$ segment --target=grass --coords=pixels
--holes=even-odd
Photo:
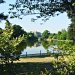
[[[3,64],[2,66],[0,63],[0,75],[75,75],[74,72],[75,74],[75,69],[73,65],[73,73],[71,69],[72,74],[71,72],[70,74],[70,68],[69,70],[70,66],[67,65],[69,64],[64,63],[68,61],[68,58],[64,56],[62,59],[60,55],[58,58],[58,60],[57,62],[55,58],[50,56],[51,57],[40,57],[34,58],[36,57],[28,58],[20,58],[20,61],[16,61],[12,64],[6,64],[8,65]]]
[[[48,56],[44,57],[45,56],[41,57],[23,57],[18,60],[20,61],[14,61],[14,63],[22,63],[33,62],[37,63],[38,62],[46,63],[49,62],[53,62],[57,61],[57,57],[51,56],[52,55]],[[69,56],[63,56],[62,58],[61,54],[59,57],[58,55],[58,62],[64,61],[67,62],[69,61]]]
[[[55,60],[54,57],[31,57],[33,58],[29,57],[27,58],[20,58],[19,61],[14,61],[19,63],[24,62],[24,63],[31,62],[53,62]]]

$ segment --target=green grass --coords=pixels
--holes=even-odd
[[[53,62],[49,63],[51,62],[47,63],[33,63],[29,62],[31,63],[15,63],[11,65],[11,64],[4,65],[0,65],[0,75],[75,75],[75,70],[74,66],[72,67],[74,68],[70,70],[70,66],[64,62],[63,63],[57,62],[58,63],[55,62],[51,63]],[[73,73],[72,71],[73,70]]]

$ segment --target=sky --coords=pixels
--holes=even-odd
[[[30,15],[24,16],[22,20],[20,19],[15,18],[13,19],[8,18],[10,19],[8,19],[13,25],[16,24],[21,26],[24,30],[28,32],[32,31],[36,31],[43,32],[44,30],[48,30],[52,33],[58,33],[56,32],[63,30],[61,29],[66,29],[66,31],[68,27],[71,22],[70,19],[69,20],[66,13],[63,13],[58,16],[52,17],[49,17],[51,18],[47,21],[42,23],[44,24],[41,25],[42,22],[41,19],[36,20],[35,22],[31,22],[31,18],[36,17],[36,15]],[[8,11],[9,7],[9,4],[12,3],[12,4],[16,1],[14,0],[5,0],[6,2],[7,3],[0,4],[0,13],[5,12],[3,13],[8,14],[8,13],[9,9]],[[5,24],[5,21],[3,21],[0,23],[0,27],[3,28],[4,28]]]

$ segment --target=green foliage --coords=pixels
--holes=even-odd
[[[41,40],[42,46],[46,49],[48,49],[50,45],[48,41],[43,40],[42,42]]]
[[[12,38],[15,38],[20,36],[27,35],[27,33],[23,30],[21,26],[17,25],[14,25],[12,26],[13,30]]]
[[[52,36],[53,36],[53,39],[57,39],[57,34],[54,33]]]
[[[69,39],[75,41],[75,18],[72,18],[71,21],[72,22],[68,28],[68,35]]]
[[[34,46],[34,45],[38,40],[38,38],[34,35],[35,34],[31,32],[27,34],[27,45],[30,47]]]
[[[54,16],[55,13],[57,13],[57,11],[61,13],[68,11],[74,11],[75,8],[74,7],[75,0],[48,0],[47,2],[44,0],[39,0],[41,1],[35,0],[30,0],[32,1],[24,0],[16,0],[16,1],[13,5],[11,2],[10,7],[9,15],[10,14],[14,15],[13,16],[13,17],[20,18],[21,15],[28,15],[32,13],[33,14],[40,14],[40,15],[36,17],[38,18],[43,17],[43,15],[46,19],[44,20],[48,20],[49,16]],[[34,11],[34,10],[38,10],[39,12]],[[16,11],[13,10],[16,9]],[[60,13],[56,14],[59,15],[59,14]],[[26,10],[27,9],[29,10]]]
[[[68,32],[64,29],[60,30],[62,31],[58,31],[58,33],[54,34],[56,33],[52,33],[50,34],[48,39],[52,39],[63,40],[67,40],[68,38]]]
[[[6,29],[1,29],[0,27],[0,52],[2,60],[2,61],[6,63],[7,62],[12,61],[13,63],[14,60],[18,60],[20,57],[21,52],[28,46],[31,46],[29,47],[33,46],[36,41],[38,41],[38,38],[34,35],[35,34],[31,32],[29,33],[25,32],[22,28],[22,27],[18,25],[13,25],[12,27],[12,24],[7,20],[6,19],[5,28]]]
[[[5,20],[9,17],[6,15],[3,14],[5,13],[0,13],[0,22],[1,20]]]
[[[45,30],[42,34],[42,39],[44,40],[48,38],[50,34],[51,33],[47,30]]]
[[[19,34],[19,37],[16,38],[14,38],[14,35],[13,38],[11,38],[13,33],[14,33],[14,30],[13,27],[11,26],[9,21],[6,21],[6,29],[3,30],[3,29],[1,29],[2,30],[2,33],[0,33],[0,54],[1,54],[1,57],[3,62],[9,62],[9,61],[13,61],[19,59],[21,52],[23,50],[23,48],[26,48],[26,45],[25,44],[22,44],[25,40],[24,34],[22,34],[22,37],[21,34]],[[16,34],[16,30],[15,30],[15,34]],[[22,47],[20,46],[22,44]],[[20,30],[21,31],[21,30]],[[25,46],[24,45],[25,45]],[[23,47],[24,46],[24,47]]]
[[[2,28],[0,28],[0,35],[3,31]]]
[[[73,47],[72,49],[73,45],[73,41],[69,40],[65,40],[67,41],[58,41],[57,43],[58,49],[62,50],[62,54],[64,55],[65,54],[72,54],[74,51]]]
[[[6,29],[10,29],[11,27],[11,23],[7,20],[6,19],[5,28]]]
[[[61,34],[63,34],[59,31],[57,35],[57,38],[58,40],[61,39]]]
[[[64,30],[58,32],[57,37],[58,40],[66,40],[68,38],[68,34],[66,30],[62,29]]]

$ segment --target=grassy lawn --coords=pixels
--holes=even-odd
[[[45,62],[44,63],[50,62],[54,62],[57,61],[57,57],[56,59],[54,56],[48,56],[44,57],[25,57],[21,58],[17,61],[14,61],[14,63],[21,63],[34,62],[32,63],[37,62],[43,62],[41,63]],[[70,56],[63,56],[65,57],[59,56],[58,59],[58,63],[59,62],[63,61],[68,62],[70,58]],[[72,58],[72,57],[71,56],[71,58]]]
[[[14,63],[13,64],[3,65],[3,67],[0,63],[0,75],[74,75],[75,73],[75,69],[72,70],[74,70],[73,73],[70,73],[70,68],[69,70],[70,66],[65,62],[69,62],[69,59],[72,59],[72,57],[67,56],[69,57],[64,56],[63,59],[60,55],[58,58],[58,62],[57,59],[54,59],[56,58],[49,56],[51,57],[39,57],[35,58],[37,57],[28,58],[30,57],[26,58],[20,58],[20,60],[18,61],[14,61]],[[73,67],[74,69],[74,66]],[[65,74],[66,73],[68,74]]]
[[[29,57],[27,58],[20,58],[19,61],[13,61],[16,62],[20,63],[18,62],[22,63],[20,62],[26,62],[24,63],[29,62],[53,62],[55,60],[54,57],[31,57],[33,58]]]

